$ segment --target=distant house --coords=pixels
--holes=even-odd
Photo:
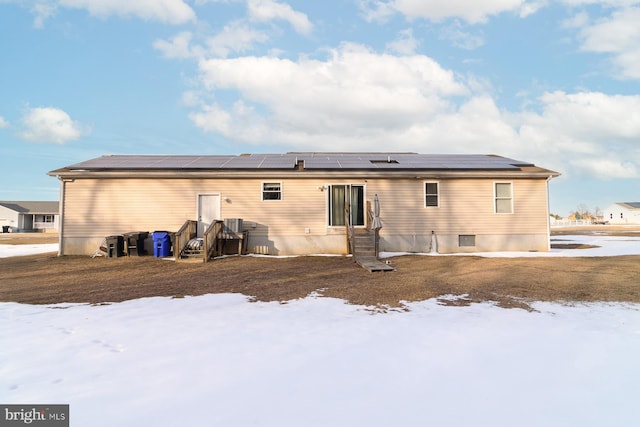
[[[283,255],[287,254],[348,253],[346,222],[363,231],[379,224],[379,251],[425,252],[434,247],[432,238],[437,239],[437,250],[442,253],[489,251],[549,251],[548,181],[560,174],[528,163],[493,155],[430,155],[411,153],[288,153],[229,156],[104,156],[48,172],[60,180],[62,199],[61,254],[92,254],[106,236],[136,231],[177,230],[188,220],[198,221],[198,235],[215,219],[238,219],[247,233],[247,251],[255,253]],[[374,205],[379,212],[374,221]]]
[[[604,210],[603,220],[611,224],[640,224],[640,202],[619,202],[611,205]]]
[[[0,201],[0,224],[3,232],[57,232],[59,223],[59,202],[45,201]]]

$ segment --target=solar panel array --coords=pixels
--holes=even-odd
[[[256,169],[293,170],[301,160],[306,170],[424,170],[517,170],[521,167],[534,165],[498,156],[488,155],[393,153],[289,153],[285,154],[252,154],[235,156],[225,155],[192,156],[186,155],[107,155],[66,167],[70,170],[231,170],[236,169],[243,170]]]

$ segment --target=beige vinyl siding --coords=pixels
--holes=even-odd
[[[257,226],[251,231],[257,235],[277,234],[282,235],[300,235],[309,229],[310,234],[325,234],[326,211],[325,202],[326,194],[318,189],[325,181],[305,180],[282,180],[283,200],[262,200],[262,179],[239,180],[173,179],[160,180],[152,179],[78,179],[67,183],[65,205],[65,237],[101,236],[139,230],[164,230],[175,231],[188,219],[197,219],[197,194],[221,194],[221,218],[240,218]]]
[[[486,179],[480,180],[474,179],[439,180],[439,207],[424,207],[424,180],[408,180],[385,181],[374,181],[369,183],[369,195],[377,193],[380,200],[383,229],[380,233],[389,234],[425,234],[434,231],[447,234],[508,234],[545,233],[547,228],[547,197],[545,180],[510,180],[513,186],[513,214],[495,214],[494,209],[494,184],[496,180]]]
[[[92,252],[103,237],[135,231],[178,230],[186,219],[197,220],[197,194],[219,194],[221,218],[242,218],[249,233],[249,250],[266,253],[345,253],[346,247],[344,227],[329,227],[327,223],[327,188],[331,185],[364,185],[366,202],[372,203],[376,193],[380,199],[383,251],[427,250],[432,229],[441,238],[441,247],[450,252],[457,250],[458,235],[477,235],[478,247],[487,247],[491,250],[503,250],[504,236],[513,236],[508,243],[511,250],[545,250],[548,240],[547,184],[545,179],[424,179],[420,178],[384,179],[329,179],[317,178],[267,179],[254,177],[230,179],[180,178],[156,179],[134,178],[87,179],[79,178],[65,183],[63,240],[68,253]],[[494,182],[511,182],[513,187],[513,214],[495,214]],[[438,182],[439,207],[425,207],[424,181]],[[263,182],[281,182],[282,200],[262,200]]]

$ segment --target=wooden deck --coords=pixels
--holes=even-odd
[[[371,272],[388,271],[393,271],[394,268],[379,260],[374,256],[354,256],[355,261],[361,266],[367,270]]]

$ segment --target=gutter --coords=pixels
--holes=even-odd
[[[511,178],[515,179],[520,178],[545,179],[560,175],[555,173],[549,174],[550,170],[530,171],[476,170],[461,171],[447,170],[422,171],[418,170],[377,171],[367,170],[317,170],[311,171],[255,170],[121,170],[68,170],[56,175],[60,179],[84,179],[109,178],[113,179],[124,178],[178,179],[199,178],[212,179],[216,178],[235,179],[261,178],[300,179],[354,178],[369,179],[437,179],[456,178],[460,179],[469,178],[494,178],[499,177],[505,179]]]
[[[547,251],[550,252],[551,250],[551,242],[550,219],[550,200],[549,187],[549,183],[552,178],[554,178],[554,175],[549,175],[546,180],[546,200],[547,224],[548,246]]]

